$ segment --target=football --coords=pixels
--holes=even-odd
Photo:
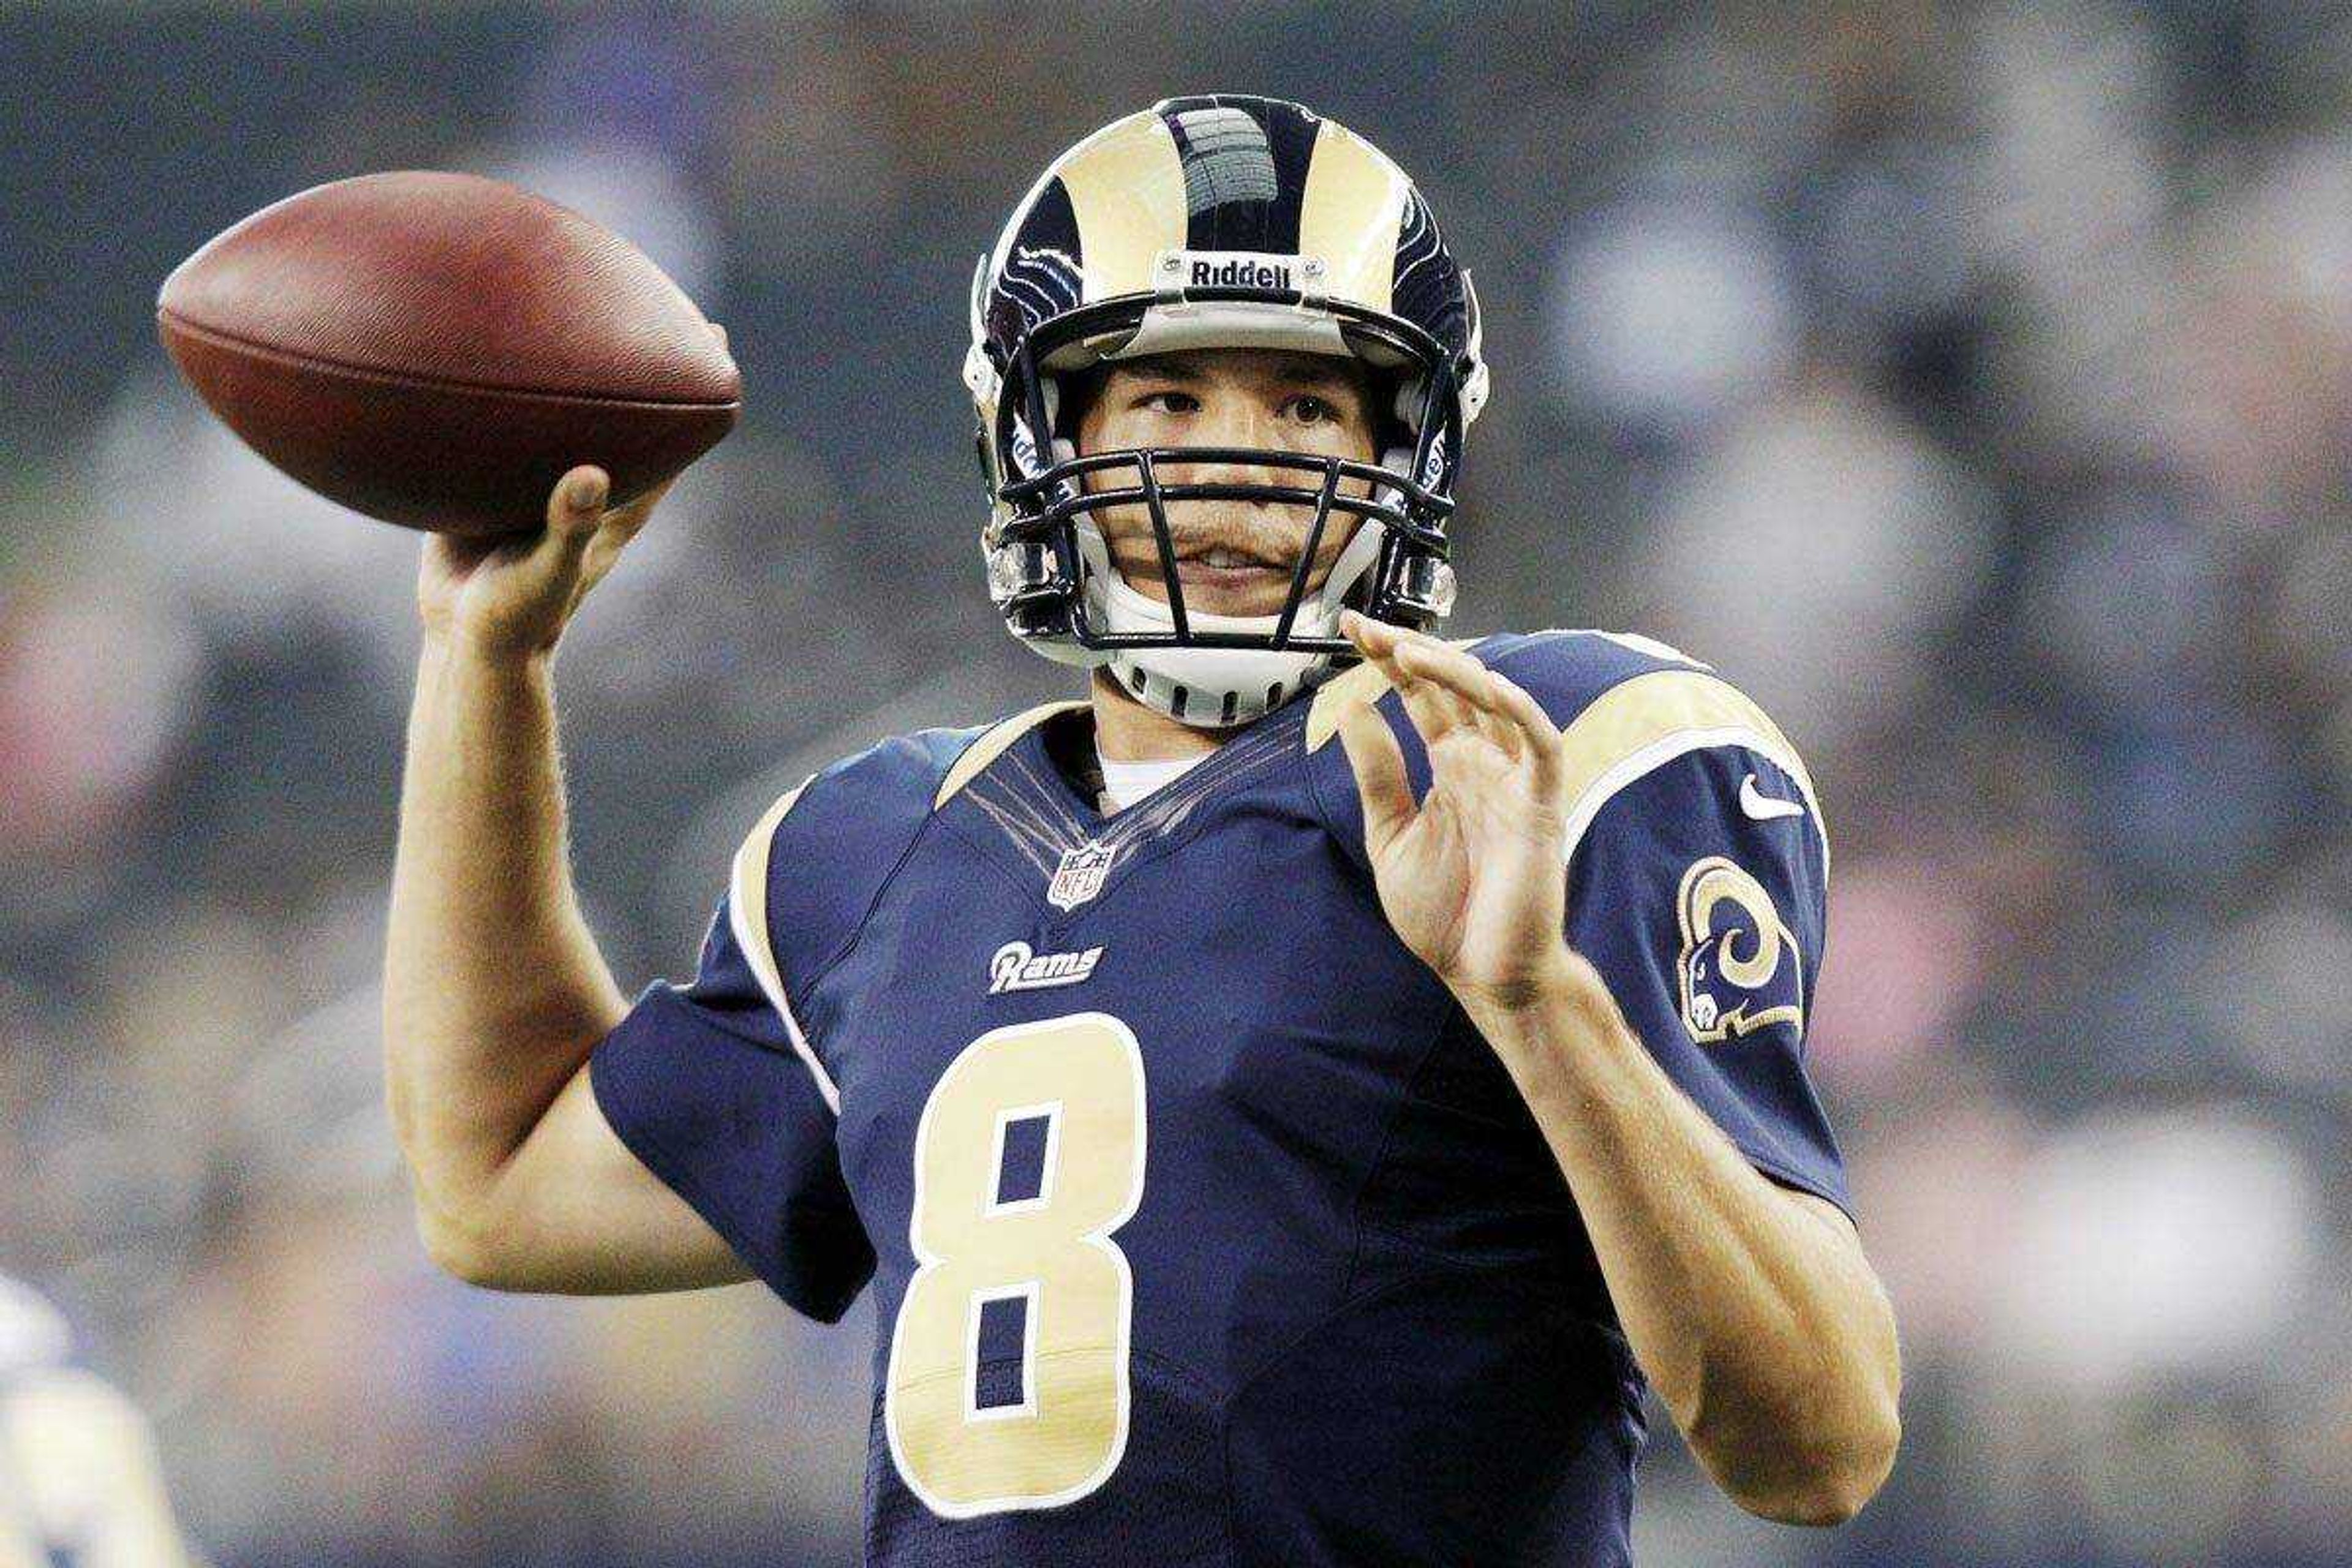
[[[318,185],[253,214],[211,240],[171,273],[158,297],[158,331],[171,356],[202,400],[258,454],[306,486],[365,515],[409,527],[465,534],[496,534],[541,527],[549,491],[566,468],[592,461],[608,470],[615,505],[677,473],[729,433],[740,412],[740,376],[719,335],[674,282],[634,245],[576,213],[499,181],[455,173],[395,171]]]

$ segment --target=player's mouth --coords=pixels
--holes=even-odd
[[[1295,565],[1227,547],[1220,547],[1177,557],[1177,578],[1189,590],[1196,586],[1223,590],[1248,591],[1271,584],[1286,589]]]
[[[1279,616],[1288,599],[1307,530],[1244,525],[1191,533],[1179,530],[1173,541],[1174,576],[1190,611],[1234,616]],[[1154,600],[1166,603],[1170,597],[1166,570],[1150,534],[1128,534],[1118,540],[1113,557],[1118,571],[1129,584]],[[1319,556],[1336,552],[1338,541],[1327,539]]]

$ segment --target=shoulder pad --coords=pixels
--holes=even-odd
[[[928,730],[888,740],[828,766],[775,801],[749,834],[734,857],[728,903],[730,929],[760,984],[784,1020],[796,1049],[815,1069],[825,1096],[837,1108],[837,1093],[797,1022],[806,991],[844,952],[934,811],[1022,733],[1070,703],[1048,704],[988,727]]]
[[[1472,651],[1484,664],[1507,673],[1539,699],[1559,722],[1566,723],[1575,709],[1624,679],[1662,669],[1691,669],[1713,674],[1709,666],[1661,641],[1635,634],[1586,629],[1549,631],[1496,634],[1472,645]]]
[[[1613,684],[1631,676],[1663,668],[1710,668],[1663,643],[1633,634],[1550,630],[1533,633],[1501,633],[1480,639],[1454,639],[1451,644],[1513,679],[1536,697],[1557,723],[1567,724],[1586,703]],[[1391,690],[1385,676],[1376,665],[1360,662],[1318,687],[1306,723],[1305,741],[1309,752],[1318,750],[1336,735],[1339,714],[1349,707],[1379,701]]]
[[[1675,756],[1715,747],[1740,746],[1769,760],[1801,788],[1826,851],[1826,837],[1811,781],[1796,749],[1760,707],[1703,663],[1664,643],[1639,635],[1590,630],[1498,634],[1464,646],[1479,660],[1526,689],[1562,730],[1570,805],[1567,848],[1570,856],[1608,799]],[[1343,707],[1381,700],[1390,689],[1376,666],[1356,666],[1318,689],[1307,721],[1306,744],[1311,752],[1332,739]],[[1417,737],[1398,719],[1416,790],[1425,780]]]
[[[1473,649],[1486,664],[1526,688],[1561,727],[1569,802],[1568,847],[1570,856],[1604,805],[1620,791],[1676,756],[1719,747],[1742,748],[1769,761],[1800,788],[1827,855],[1826,835],[1811,776],[1794,745],[1760,707],[1709,667],[1659,641],[1629,634],[1580,631],[1497,636]]]

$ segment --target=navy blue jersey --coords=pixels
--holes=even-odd
[[[653,987],[593,1058],[598,1102],[621,1137],[796,1308],[830,1320],[872,1279],[880,1312],[866,1495],[868,1562],[877,1564],[1585,1564],[1625,1562],[1642,1386],[1564,1179],[1505,1069],[1434,975],[1393,938],[1379,907],[1336,713],[1373,700],[1401,738],[1416,794],[1427,787],[1427,758],[1394,697],[1367,665],[1243,731],[1177,782],[1108,818],[1054,760],[1084,705],[1043,709],[982,730],[920,732],[835,764],[777,804],[747,841],[693,985]],[[1472,651],[1531,690],[1563,729],[1572,805],[1568,931],[1665,1070],[1762,1172],[1844,1205],[1840,1156],[1801,1068],[1802,1029],[1822,947],[1827,844],[1803,764],[1768,718],[1729,685],[1661,645],[1591,632],[1490,637]]]

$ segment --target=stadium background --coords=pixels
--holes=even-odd
[[[1840,857],[1812,1060],[1848,1144],[1867,1241],[1897,1300],[1907,1348],[1906,1447],[1887,1491],[1847,1531],[1811,1535],[1744,1519],[1664,1440],[1647,1461],[1641,1532],[1650,1564],[2320,1564],[2352,1541],[2351,1038],[2352,733],[2352,19],[2340,5],[1870,4],[1323,6],[802,5],[773,9],[11,6],[0,19],[0,1267],[38,1282],[76,1318],[89,1358],[146,1405],[188,1526],[220,1564],[852,1563],[871,1315],[820,1331],[752,1288],[622,1303],[496,1298],[435,1277],[414,1242],[380,1100],[375,990],[412,631],[413,539],[340,515],[277,478],[201,416],[152,341],[152,289],[180,256],[250,208],[321,179],[406,164],[503,173],[632,234],[730,328],[751,389],[743,428],[690,476],[566,641],[559,672],[584,896],[625,986],[687,967],[730,844],[779,783],[887,731],[979,719],[1068,686],[1002,635],[981,589],[967,408],[956,379],[971,261],[1043,162],[1092,126],[1170,92],[1224,86],[1300,97],[1370,133],[1419,175],[1482,286],[1497,395],[1472,446],[1461,629],[1582,624],[1643,630],[1691,648],[1766,700],[1814,764]]]

